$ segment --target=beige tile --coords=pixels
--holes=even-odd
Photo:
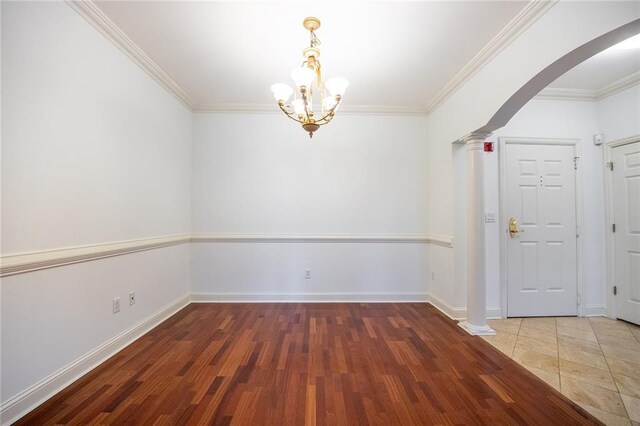
[[[561,360],[567,360],[586,365],[592,367],[605,370],[608,369],[608,365],[604,356],[598,347],[599,353],[590,352],[581,350],[573,346],[562,343],[559,344],[559,356]]]
[[[550,340],[537,338],[527,337],[522,335],[518,335],[516,342],[516,349],[521,348],[519,349],[528,350],[544,353],[556,357],[558,356],[557,340]]]
[[[626,326],[624,322],[623,321],[613,320],[609,318],[605,317],[589,317],[589,319],[593,327],[594,326],[601,325],[615,327],[621,327]]]
[[[640,348],[640,343],[630,331],[626,330],[625,332],[629,334],[623,337],[622,333],[616,336],[609,334],[598,334],[598,342],[602,345],[614,345],[631,349],[636,349]]]
[[[632,350],[636,351],[640,351],[640,343],[629,333],[631,337],[625,338],[617,337],[609,335],[598,335],[598,341],[600,345],[610,345],[618,347],[618,348]]]
[[[596,354],[602,354],[601,348],[597,341],[596,342],[583,340],[568,336],[558,336],[559,344],[565,346],[573,348],[581,351],[588,352]]]
[[[583,380],[595,385],[615,391],[618,390],[611,374],[608,369],[599,369],[586,365],[566,360],[561,358],[559,363],[561,375]]]
[[[591,330],[574,329],[562,327],[558,327],[557,334],[558,332],[558,336],[563,336],[570,337],[584,341],[597,342],[598,340],[594,332]]]
[[[640,364],[625,361],[613,358],[608,358],[607,362],[611,371],[614,375],[618,374],[636,378],[636,379],[640,380]]]
[[[619,348],[618,346],[605,344],[601,344],[602,351],[607,359],[612,358],[621,360],[633,363],[640,364],[640,353],[636,350],[631,349]]]
[[[534,329],[545,333],[556,334],[556,325],[555,318],[543,317],[538,318],[523,318],[521,324],[520,331],[525,330]]]
[[[621,398],[618,392],[602,388],[579,379],[575,379],[567,376],[561,375],[561,390],[563,394],[575,402],[588,405],[618,416],[626,417],[626,412]]]
[[[560,381],[558,372],[555,373],[545,370],[530,366],[525,366],[526,369],[532,373],[537,377],[543,381],[551,386],[558,391],[560,391]]]
[[[507,318],[509,319],[487,320],[488,325],[499,333],[501,332],[513,334],[517,335],[519,330],[522,319],[520,318]]]
[[[630,419],[635,422],[640,422],[640,399],[629,396],[630,395],[620,394]]]
[[[584,331],[592,331],[592,327],[589,318],[579,317],[560,317],[556,319],[556,324],[558,329],[570,329]]]
[[[538,340],[545,343],[550,342],[550,343],[557,342],[557,335],[554,329],[553,333],[546,331],[542,331],[535,328],[527,328],[521,327],[518,336],[521,337],[526,337]]]
[[[631,425],[631,423],[627,416],[621,416],[615,415],[591,406],[584,404],[578,404],[584,409],[603,423],[608,426],[627,426]]]
[[[508,356],[511,357],[514,349],[517,337],[515,334],[506,333],[498,331],[496,335],[490,336],[481,336],[483,339],[502,352]]]
[[[592,327],[594,332],[598,337],[605,336],[617,337],[619,338],[635,340],[635,336],[631,332],[628,326],[621,324],[611,325],[597,324],[593,324]]]
[[[512,357],[516,362],[528,368],[531,367],[557,374],[559,371],[559,364],[557,356],[553,356],[548,354],[534,351],[527,349],[520,348],[516,346]]]
[[[636,398],[640,398],[640,379],[635,377],[626,376],[618,373],[614,373],[613,376],[618,389],[620,393],[625,394],[632,396]]]

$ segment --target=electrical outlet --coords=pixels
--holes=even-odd
[[[120,297],[117,297],[113,299],[113,312],[114,314],[120,312]]]
[[[435,280],[435,272],[432,271],[431,274],[431,280]]]
[[[305,279],[311,279],[311,269],[305,269]]]
[[[136,303],[136,299],[135,292],[131,291],[133,292],[129,292],[129,305],[134,305]]]

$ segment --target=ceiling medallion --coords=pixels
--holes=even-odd
[[[289,118],[301,124],[303,129],[312,137],[314,132],[322,125],[329,123],[334,116],[349,82],[345,78],[335,77],[323,82],[321,74],[321,65],[318,59],[320,52],[318,48],[320,41],[316,36],[315,32],[320,26],[319,18],[309,17],[303,20],[303,25],[310,33],[310,46],[302,51],[305,59],[300,68],[296,68],[291,72],[291,76],[294,81],[296,90],[283,83],[272,84],[271,89],[280,108]],[[318,115],[314,114],[313,98],[314,93],[320,104],[315,107]],[[293,93],[294,98],[290,105],[286,104]]]

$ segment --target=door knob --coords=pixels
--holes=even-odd
[[[521,232],[525,232],[522,230],[518,230],[517,227],[517,222],[515,218],[511,217],[509,221],[508,230],[509,233],[512,238],[518,233]]]

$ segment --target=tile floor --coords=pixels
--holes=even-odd
[[[640,426],[640,327],[621,321],[617,321],[602,317],[580,318],[574,317],[513,318],[488,321],[489,325],[497,331],[497,336],[482,336],[488,342],[568,397],[607,425],[627,425]]]

